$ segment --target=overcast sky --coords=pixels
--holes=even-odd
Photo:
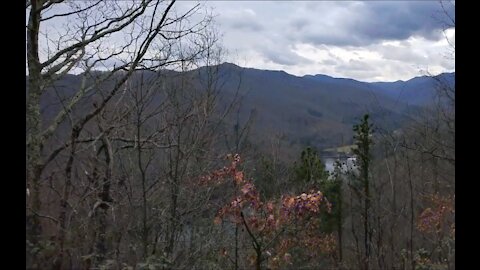
[[[299,76],[307,74],[324,74],[336,77],[345,77],[365,81],[387,81],[404,80],[430,72],[434,74],[456,70],[451,48],[445,36],[454,44],[455,40],[455,28],[444,31],[448,19],[442,11],[439,1],[372,1],[362,2],[340,1],[210,1],[205,3],[217,16],[218,29],[223,35],[223,44],[229,53],[226,60],[242,66],[264,69],[282,70]],[[445,7],[450,16],[454,18],[454,5],[445,2]]]

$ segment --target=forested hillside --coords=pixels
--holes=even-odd
[[[201,91],[210,74],[215,73],[215,84],[218,92],[217,107],[223,109],[232,108],[226,119],[249,127],[249,140],[254,146],[262,148],[273,137],[280,138],[286,146],[281,156],[291,160],[304,147],[309,145],[322,149],[352,143],[352,126],[359,120],[361,115],[369,113],[379,128],[391,131],[398,129],[411,120],[411,116],[422,110],[421,103],[425,106],[435,103],[435,95],[438,84],[435,78],[414,78],[400,86],[399,82],[370,84],[347,79],[336,79],[320,75],[299,77],[282,72],[242,68],[229,62],[209,67],[201,67],[187,72],[191,91]],[[81,75],[67,75],[50,87],[43,98],[41,108],[46,123],[50,122],[58,111],[62,109],[61,100],[73,95],[81,84]],[[130,87],[137,87],[141,81],[147,84],[156,84],[180,80],[181,76],[179,72],[165,70],[157,74],[147,71],[133,73],[129,81]],[[157,93],[148,106],[159,106],[163,101],[163,95]],[[411,86],[412,82],[421,79],[423,83],[422,87]],[[79,110],[87,110],[91,103],[87,101]],[[395,95],[403,96],[408,93],[408,99],[399,100]],[[446,84],[451,88],[455,77]],[[104,81],[105,85],[112,84],[113,80]],[[427,100],[425,92],[430,96]]]
[[[286,72],[243,67],[225,62],[225,55],[213,16],[198,5],[186,9],[174,1],[33,1],[27,1],[26,154],[26,269],[388,269],[455,269],[455,72],[403,81],[370,83],[321,75],[294,76]],[[326,155],[337,163],[325,167]],[[64,23],[63,28],[54,28],[53,23]]]

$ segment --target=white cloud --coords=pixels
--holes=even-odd
[[[231,2],[214,1],[208,3],[218,14],[219,29],[224,35],[223,44],[232,55],[226,61],[232,61],[244,66],[266,69],[284,70],[295,75],[316,74],[320,73],[340,77],[348,77],[365,81],[374,81],[383,80],[388,81],[403,80],[422,75],[427,70],[433,73],[455,70],[454,59],[451,58],[451,47],[442,33],[443,24],[439,20],[438,14],[441,6],[434,2],[413,2],[409,1],[379,2],[335,2],[321,1],[315,2],[289,1],[271,2],[265,1],[257,2],[253,1]],[[455,29],[444,31],[451,44],[455,42]]]

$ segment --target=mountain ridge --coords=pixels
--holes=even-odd
[[[216,66],[195,68],[187,72],[194,88],[201,89],[201,79],[210,68],[218,71],[218,79],[221,86],[218,107],[227,106],[238,93],[242,103],[238,110],[238,121],[244,125],[253,114],[251,140],[256,146],[269,145],[272,136],[285,137],[284,141],[293,154],[306,145],[310,145],[320,149],[337,146],[344,143],[348,144],[352,137],[352,127],[364,113],[371,114],[373,122],[382,129],[391,130],[399,129],[417,111],[433,100],[431,95],[435,90],[430,78],[416,77],[404,82],[383,82],[371,83],[358,81],[353,79],[335,78],[323,74],[300,76],[296,76],[283,71],[275,71],[241,67],[231,63],[223,63]],[[80,75],[69,75],[55,83],[64,97],[71,96],[78,88]],[[42,111],[51,119],[61,107],[57,95],[50,91],[42,103]],[[176,75],[182,74],[164,69],[162,72],[174,80]],[[154,72],[142,73],[134,73],[132,80],[137,80],[141,78],[140,74],[154,75]],[[86,100],[84,107],[80,107],[77,112],[88,111],[90,101]],[[454,72],[443,76],[454,78]],[[236,116],[232,116],[228,121],[236,121]],[[416,91],[421,87],[421,91]]]

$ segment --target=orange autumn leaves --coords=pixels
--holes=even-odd
[[[220,224],[225,221],[229,221],[246,228],[255,240],[265,243],[265,254],[271,258],[270,262],[289,263],[292,257],[287,250],[292,247],[286,243],[304,246],[306,250],[316,252],[334,252],[335,241],[332,235],[319,235],[319,215],[321,211],[331,212],[331,206],[327,199],[322,192],[311,190],[307,193],[303,193],[299,195],[284,195],[278,200],[263,202],[255,186],[251,180],[246,179],[245,175],[238,167],[241,161],[240,156],[236,154],[226,156],[230,161],[230,165],[201,178],[201,184],[208,185],[231,182],[235,188],[235,196],[218,211],[214,219],[214,224]],[[300,225],[301,232],[294,231],[292,225]]]
[[[241,184],[243,180],[243,172],[237,170],[237,166],[240,162],[240,157],[238,154],[232,155],[230,154],[226,156],[231,162],[230,167],[223,167],[222,169],[216,170],[205,176],[200,177],[200,185],[220,184],[224,182],[227,177],[232,177],[237,185]]]
[[[329,213],[331,210],[331,205],[328,201],[323,195],[320,191],[314,192],[316,191],[312,190],[308,193],[303,193],[298,196],[285,196],[282,201],[282,210],[288,215],[295,215],[296,218],[299,218],[309,213],[311,214],[313,213],[315,214],[320,212],[320,207],[324,205]]]
[[[454,198],[441,196],[436,194],[427,197],[427,200],[431,206],[427,208],[420,214],[419,219],[417,224],[417,228],[422,232],[429,233],[434,233],[449,232],[453,237],[455,233],[455,227],[454,216],[455,212],[454,203]]]
[[[219,210],[214,220],[215,224],[220,224],[224,218],[228,218],[235,223],[241,223],[240,214],[243,210],[248,222],[255,228],[258,228],[260,224],[263,226],[271,227],[275,225],[304,217],[308,215],[314,215],[320,213],[321,207],[325,207],[326,211],[330,212],[332,206],[321,192],[312,190],[308,193],[303,193],[297,196],[289,195],[282,196],[279,203],[271,201],[265,203],[261,201],[259,194],[251,180],[247,180],[243,172],[237,169],[241,160],[239,154],[234,155],[228,155],[227,158],[231,161],[230,166],[215,171],[208,175],[201,178],[200,182],[205,185],[210,184],[221,184],[231,179],[237,191],[237,196],[226,205]],[[261,213],[264,220],[260,220],[254,215]]]

